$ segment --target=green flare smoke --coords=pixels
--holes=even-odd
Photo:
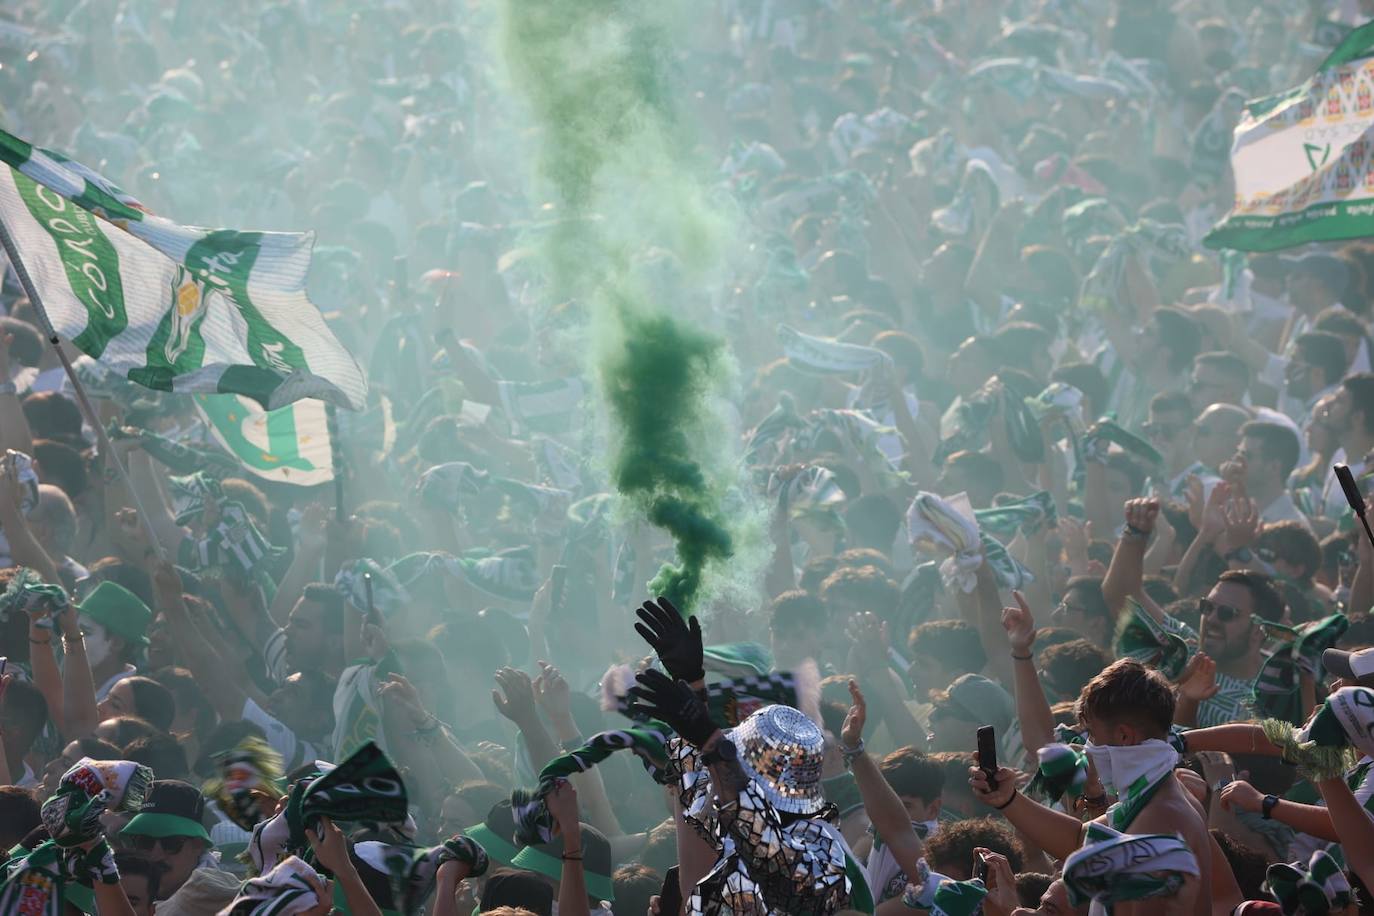
[[[554,301],[571,298],[590,306],[591,347],[612,426],[611,476],[618,491],[652,524],[666,530],[675,542],[679,564],[665,566],[649,586],[688,613],[701,593],[705,577],[734,554],[734,541],[721,504],[730,483],[724,427],[713,409],[730,362],[721,339],[691,324],[680,306],[705,287],[728,242],[727,222],[709,203],[706,189],[680,151],[691,148],[669,90],[668,39],[675,25],[667,18],[683,11],[675,0],[506,0],[503,44],[511,79],[525,97],[540,130],[539,171],[556,196],[556,219],[541,244]]]

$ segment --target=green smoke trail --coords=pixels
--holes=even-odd
[[[719,264],[729,232],[681,151],[691,147],[673,103],[666,51],[674,4],[660,0],[507,0],[505,7],[505,54],[511,77],[527,99],[540,130],[539,170],[556,195],[559,217],[542,245],[553,297],[577,299],[592,305],[591,341],[615,440],[611,471],[615,486],[649,521],[673,536],[680,565],[664,567],[649,587],[688,610],[697,598],[710,564],[731,558],[735,545],[721,506],[729,483],[723,437],[712,403],[731,365],[722,340],[676,316]],[[651,271],[666,264],[672,274],[673,290]]]

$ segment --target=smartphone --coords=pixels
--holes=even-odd
[[[978,765],[985,772],[990,789],[997,788],[996,775],[998,768],[996,745],[995,730],[993,726],[983,726],[977,729],[977,745]]]
[[[367,623],[381,627],[383,622],[376,610],[374,601],[372,575],[370,572],[364,572],[363,577],[366,605],[366,617]]]
[[[663,916],[675,916],[682,911],[682,898],[679,880],[679,867],[675,865],[667,870],[664,877],[659,897],[659,913]]]
[[[981,880],[986,884],[988,873],[988,864],[986,858],[981,854],[975,852],[975,859],[971,877]]]
[[[393,276],[397,300],[405,300],[409,296],[408,283],[408,260],[406,255],[396,255],[393,260]]]
[[[556,613],[562,608],[566,581],[567,569],[566,565],[554,565],[551,570],[550,582],[551,586],[551,602],[550,613]]]
[[[7,668],[8,661],[7,657],[0,656],[0,701],[2,701],[8,685],[3,679]]]

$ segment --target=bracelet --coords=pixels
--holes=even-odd
[[[1009,806],[1017,797],[1019,793],[1015,788],[1011,797],[1003,805],[993,807],[997,810],[1003,810]]]
[[[1148,538],[1150,532],[1127,523],[1123,532],[1124,536],[1132,538]]]
[[[46,640],[36,640],[31,637],[29,639],[29,643],[33,645],[51,645],[52,641],[51,637]]]
[[[565,852],[559,857],[564,861],[582,861],[584,857],[582,850],[580,848],[576,853],[570,854]]]
[[[861,737],[856,746],[849,747],[841,743],[839,747],[843,757],[847,769],[854,758],[865,752],[865,742]]]
[[[1030,661],[1034,658],[1033,654],[1019,655],[1012,653],[1010,657],[1014,660],[1019,661]]]

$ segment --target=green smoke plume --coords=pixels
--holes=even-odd
[[[572,298],[591,306],[591,345],[613,428],[612,477],[617,488],[649,521],[673,536],[680,566],[665,566],[649,587],[688,611],[698,596],[710,566],[732,557],[734,542],[721,506],[730,481],[725,429],[713,407],[732,363],[721,339],[685,319],[720,265],[729,223],[708,202],[707,189],[681,151],[691,148],[672,97],[667,50],[677,3],[653,0],[506,0],[503,47],[511,78],[527,100],[540,130],[539,171],[555,193],[557,217],[542,244],[553,302]]]

